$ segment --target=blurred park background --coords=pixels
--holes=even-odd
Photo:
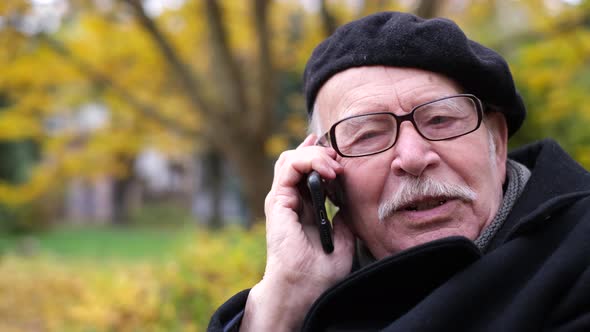
[[[556,139],[587,169],[590,163],[590,1],[576,0],[391,0],[273,0],[7,0],[0,3],[0,331],[203,331],[213,310],[236,291],[252,286],[262,275],[264,267],[263,201],[271,183],[273,162],[280,152],[295,145],[305,136],[307,120],[301,88],[301,73],[312,48],[341,23],[380,10],[405,10],[424,17],[444,16],[455,20],[470,37],[502,53],[508,60],[529,111],[525,126],[511,141],[511,148],[546,136]]]

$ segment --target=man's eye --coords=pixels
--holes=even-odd
[[[387,138],[387,131],[383,130],[372,130],[370,131],[365,131],[357,133],[353,139],[353,144],[370,144]]]
[[[357,140],[364,140],[373,138],[379,135],[379,133],[375,132],[365,132],[358,136]]]
[[[452,118],[451,117],[443,116],[433,116],[428,122],[429,125],[436,125],[443,124],[452,120]]]

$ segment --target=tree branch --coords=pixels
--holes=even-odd
[[[584,14],[577,19],[573,20],[570,19],[557,23],[553,29],[549,32],[545,33],[537,31],[525,31],[521,33],[513,34],[508,37],[492,43],[487,47],[497,50],[503,50],[513,45],[517,45],[527,41],[531,42],[543,39],[545,39],[565,33],[569,32],[581,27],[588,28],[590,27],[590,12],[584,12]]]
[[[70,52],[63,44],[46,34],[42,34],[38,37],[47,44],[51,49],[64,58],[70,63],[79,71],[86,76],[100,88],[106,87],[109,88],[119,96],[123,100],[136,110],[146,117],[156,121],[166,127],[178,134],[185,136],[192,137],[199,135],[201,133],[191,128],[186,127],[182,124],[174,120],[164,116],[151,106],[143,103],[130,94],[124,89],[118,86],[115,82],[105,75],[96,70],[86,63],[81,59]]]
[[[208,114],[209,107],[204,98],[200,93],[198,81],[192,74],[190,67],[184,64],[171,45],[171,44],[160,30],[152,19],[148,17],[143,7],[141,0],[122,0],[127,2],[134,10],[137,18],[143,27],[156,44],[158,48],[172,69],[175,76],[180,80],[181,84],[194,107],[202,112],[204,116]]]
[[[321,0],[320,7],[320,15],[323,29],[326,36],[330,36],[334,32],[337,27],[336,19],[335,18],[329,11],[327,7],[326,2],[325,0]]]
[[[420,17],[425,18],[432,18],[436,16],[443,2],[442,0],[421,0],[418,4],[415,11],[415,14]]]
[[[250,127],[253,128],[254,133],[260,133],[267,132],[273,122],[273,108],[277,91],[274,84],[275,76],[275,69],[273,65],[270,44],[270,35],[268,27],[268,10],[269,0],[255,0],[254,7],[254,24],[258,38],[258,73],[258,87],[259,109],[250,111]]]
[[[216,71],[220,73],[219,77],[224,93],[228,97],[224,100],[230,103],[229,112],[243,112],[248,110],[248,105],[242,77],[237,64],[231,53],[226,36],[226,32],[222,22],[222,17],[220,8],[216,0],[205,0],[206,16],[210,32],[210,39],[212,44],[213,60],[217,62]]]

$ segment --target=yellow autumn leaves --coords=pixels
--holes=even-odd
[[[211,315],[216,308],[236,292],[251,287],[262,277],[265,259],[263,227],[257,226],[251,231],[244,231],[232,228],[219,232],[197,231],[194,236],[194,244],[181,250],[164,262],[150,263],[95,262],[83,261],[68,262],[49,256],[30,257],[26,259],[15,256],[4,256],[0,261],[0,331],[57,331],[204,331]]]

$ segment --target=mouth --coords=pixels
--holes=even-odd
[[[429,210],[443,205],[448,202],[452,198],[440,197],[427,197],[418,200],[412,201],[400,207],[397,211],[408,211],[412,212]]]

